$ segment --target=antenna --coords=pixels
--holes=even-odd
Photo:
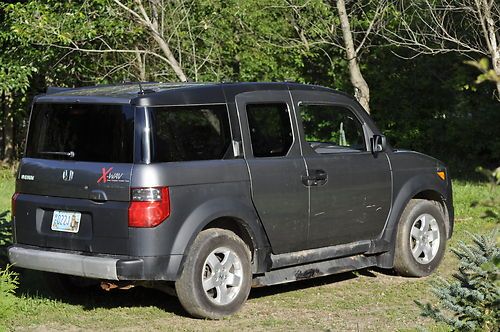
[[[138,82],[139,87],[139,91],[138,93],[139,95],[143,95],[145,93],[141,84],[141,82]]]

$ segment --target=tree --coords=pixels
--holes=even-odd
[[[459,260],[459,266],[451,281],[440,279],[433,284],[432,291],[439,300],[439,305],[435,306],[429,303],[423,304],[417,301],[417,305],[421,308],[423,316],[430,317],[439,322],[443,322],[450,326],[454,331],[499,331],[500,313],[499,309],[500,301],[500,284],[498,279],[500,272],[500,249],[497,243],[497,235],[495,230],[492,234],[485,236],[472,235],[473,244],[460,243],[458,248],[452,250]]]
[[[370,113],[370,91],[369,86],[362,73],[362,53],[368,54],[369,47],[376,43],[373,38],[386,22],[388,4],[387,0],[375,1],[348,2],[344,0],[286,1],[289,12],[286,16],[297,33],[292,40],[285,43],[285,47],[303,47],[309,53],[316,51],[326,54],[333,68],[336,57],[346,58],[350,81],[354,89],[354,95],[367,112]],[[344,51],[344,55],[337,54],[338,50]]]
[[[367,112],[370,113],[369,100],[370,102],[370,92],[369,87],[361,72],[358,57],[358,50],[355,48],[351,30],[348,15],[346,9],[344,0],[337,0],[337,9],[341,24],[341,26],[346,53],[349,66],[350,80],[355,89],[355,95],[357,99]]]
[[[166,14],[172,13],[172,11],[165,12],[171,2],[169,1],[165,2],[158,0],[149,0],[146,4],[141,0],[134,0],[132,4],[128,5],[119,0],[112,0],[117,5],[129,15],[138,23],[145,28],[147,32],[161,50],[163,56],[153,51],[149,51],[154,55],[161,59],[173,70],[180,81],[186,82],[188,79],[181,64],[172,51],[169,42],[170,38],[167,38],[165,28],[168,25],[164,24],[169,20],[171,16]],[[184,9],[184,0],[174,1],[175,5]],[[188,17],[181,18],[189,21]],[[178,21],[173,24],[178,24]],[[185,13],[188,15],[189,11]]]
[[[500,4],[494,0],[430,0],[408,1],[401,0],[397,4],[396,8],[399,13],[398,19],[399,23],[395,30],[384,29],[383,35],[386,40],[393,45],[404,47],[413,50],[416,54],[437,54],[451,52],[455,52],[469,57],[486,56],[491,59],[492,65],[496,75],[500,77]],[[496,82],[497,97],[500,101],[500,83]]]
[[[250,31],[249,26],[258,30],[279,32],[283,21],[273,12],[254,11],[261,3],[255,0],[249,1],[234,0],[230,1],[184,0],[163,1],[155,0],[106,0],[86,1],[82,3],[32,0],[24,4],[9,7],[9,16],[12,22],[12,30],[21,38],[38,47],[42,46],[63,51],[62,58],[71,57],[78,53],[85,54],[94,60],[90,66],[96,69],[95,79],[100,82],[99,76],[109,77],[108,73],[127,73],[132,79],[168,81],[204,80],[241,79],[240,71],[259,73],[243,79],[268,79],[278,72],[277,62],[282,62],[288,70],[290,61],[295,66],[295,59],[266,46],[259,45],[258,40]],[[270,75],[262,75],[265,68]]]
[[[32,58],[36,54],[31,50],[24,50],[21,42],[14,36],[10,33],[8,25],[6,24],[4,8],[0,3],[0,47],[2,51],[0,54],[0,122],[2,125],[2,136],[0,140],[3,141],[3,151],[0,151],[0,156],[3,155],[2,164],[10,164],[15,158],[15,146],[14,142],[15,134],[15,121],[16,115],[22,107],[19,103],[17,98],[15,98],[17,93],[25,93],[29,86],[29,82],[32,76],[36,72],[36,68],[30,64]]]

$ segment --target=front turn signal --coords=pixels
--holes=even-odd
[[[437,174],[443,181],[446,180],[446,175],[445,171],[437,171]]]

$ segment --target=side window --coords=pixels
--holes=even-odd
[[[305,139],[317,153],[331,153],[340,152],[348,150],[362,151],[366,151],[366,147],[362,125],[352,111],[345,107],[336,105],[313,105],[301,104],[299,109],[304,131]]]
[[[269,103],[267,104],[248,104],[246,108],[250,132],[253,155],[256,157],[268,157],[285,156],[292,145],[293,140],[291,124],[287,105],[284,103]]]
[[[222,159],[226,154],[230,146],[231,138],[228,116],[226,106],[220,105],[201,105],[199,106],[180,106],[153,108],[150,109],[153,120],[153,145],[152,149],[153,161],[159,162],[188,161]]]

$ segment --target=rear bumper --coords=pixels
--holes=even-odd
[[[80,252],[53,249],[21,245],[15,245],[8,248],[9,259],[11,263],[17,267],[91,278],[111,280],[166,280],[173,281],[177,280],[180,265],[182,260],[182,255],[159,256],[149,257],[135,257],[104,255],[90,255]]]

